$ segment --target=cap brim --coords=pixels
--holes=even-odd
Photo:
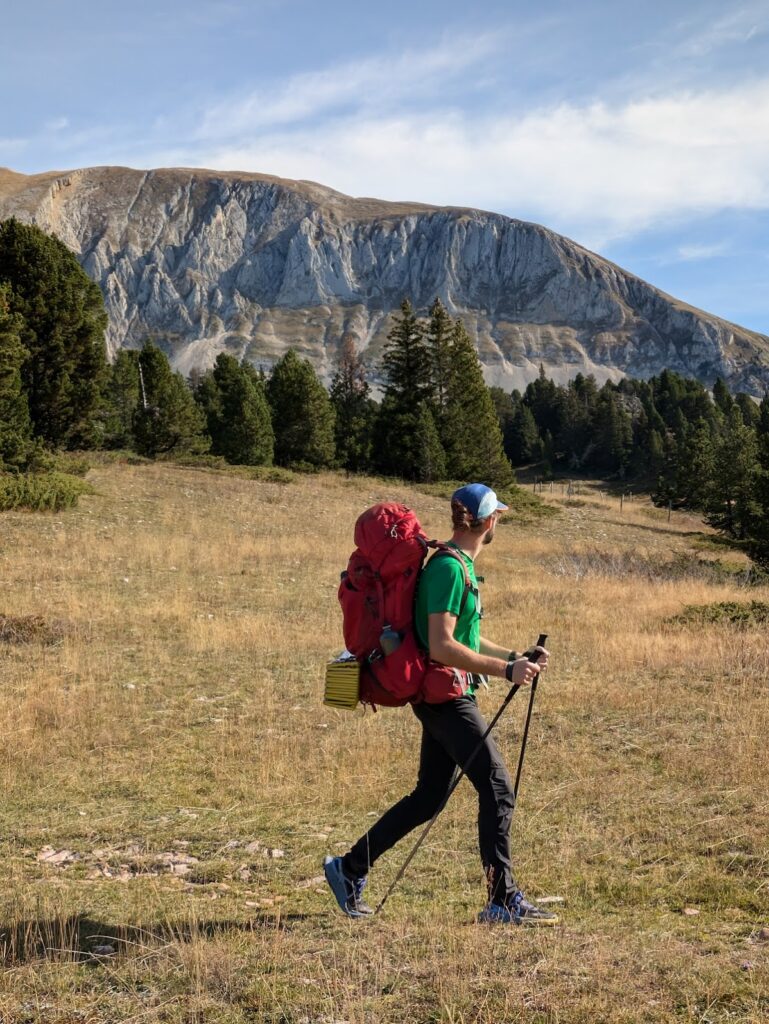
[[[495,511],[504,511],[509,510],[509,506],[506,505],[498,501],[497,502],[497,503]]]

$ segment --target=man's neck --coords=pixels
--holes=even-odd
[[[484,533],[479,534],[464,530],[453,532],[450,542],[452,544],[470,557],[473,562],[483,546]]]

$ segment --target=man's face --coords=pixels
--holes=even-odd
[[[483,544],[486,545],[490,544],[494,538],[496,525],[499,513],[495,512],[489,517],[490,521],[490,525],[483,539]]]

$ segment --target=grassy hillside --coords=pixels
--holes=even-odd
[[[515,517],[483,554],[487,635],[519,647],[548,631],[553,665],[538,695],[514,831],[515,868],[530,897],[563,897],[562,927],[542,933],[475,925],[484,889],[476,850],[474,792],[463,783],[381,917],[358,924],[339,916],[322,884],[321,857],[345,849],[375,816],[413,785],[418,727],[408,709],[363,715],[329,711],[321,705],[323,664],[342,647],[335,592],[357,514],[374,501],[393,497],[417,507],[430,534],[446,536],[446,500],[393,484],[328,475],[280,483],[161,465],[104,465],[86,478],[94,490],[73,509],[48,515],[10,512],[0,516],[0,713],[3,798],[0,808],[0,936],[6,969],[0,978],[0,1020],[10,1022],[210,1022],[284,1024],[388,1022],[759,1022],[769,1017],[769,752],[769,649],[761,616],[680,615],[688,606],[769,601],[769,587],[747,586],[741,557],[710,544],[695,519],[597,497],[545,497],[559,515]],[[519,694],[500,724],[499,744],[514,766],[526,706]],[[409,847],[407,842],[378,864],[371,878],[372,900],[383,893]],[[499,682],[481,703],[492,714],[506,690]]]

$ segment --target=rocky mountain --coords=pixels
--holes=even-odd
[[[109,315],[109,352],[155,337],[183,372],[209,366],[223,349],[267,368],[291,345],[310,359],[326,379],[332,374],[342,337],[353,336],[374,376],[392,315],[406,296],[423,312],[438,295],[453,315],[461,315],[475,339],[488,381],[508,388],[525,386],[543,364],[550,375],[562,382],[582,370],[600,379],[651,375],[667,367],[710,383],[720,374],[734,388],[761,395],[769,382],[769,339],[679,302],[617,266],[541,226],[482,211],[352,198],[311,182],[284,180],[259,174],[180,169],[141,171],[116,166],[27,176],[0,169],[0,219],[13,216],[55,233],[76,253],[87,273],[101,285]]]

